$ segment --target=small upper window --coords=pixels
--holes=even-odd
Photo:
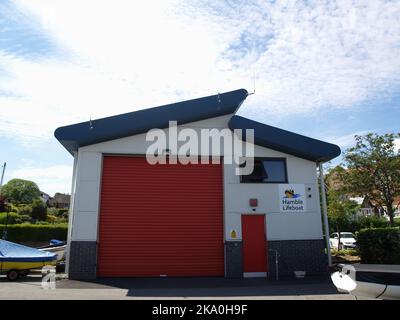
[[[254,159],[254,169],[252,173],[248,175],[241,175],[241,183],[287,183],[287,176],[286,163],[285,159],[279,158],[270,158],[266,159]]]

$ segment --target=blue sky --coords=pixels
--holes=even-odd
[[[0,162],[7,161],[6,181],[15,177],[36,181],[42,190],[49,193],[69,192],[72,170],[72,158],[54,138],[53,133],[58,126],[140,109],[241,88],[253,91],[255,82],[256,95],[249,96],[239,113],[252,119],[316,138],[339,144],[343,149],[351,145],[354,134],[400,132],[400,2],[379,0],[357,1],[296,1],[230,0],[217,2],[208,0],[135,1],[21,0],[0,0]]]

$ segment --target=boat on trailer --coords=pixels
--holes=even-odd
[[[35,248],[30,247],[15,243],[4,240],[0,240],[0,274],[6,272],[8,280],[13,281],[17,280],[20,277],[26,276],[31,269],[38,269],[47,266],[55,266],[57,261],[57,254],[51,252],[41,251]]]
[[[60,262],[65,261],[66,257],[66,253],[67,243],[66,241],[54,240],[51,240],[49,245],[44,246],[37,248],[41,251],[49,252],[57,254],[57,262]]]
[[[400,265],[389,265],[367,264],[338,264],[335,268],[336,272],[331,274],[331,278],[338,291],[344,293],[348,293],[357,297],[397,300],[400,299]]]

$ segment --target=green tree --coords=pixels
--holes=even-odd
[[[350,200],[338,190],[329,189],[327,196],[328,208],[328,215],[332,228],[337,232],[339,237],[338,241],[340,242],[340,232],[349,231],[344,229],[349,227],[350,222],[358,211],[359,207],[355,201]]]
[[[31,212],[32,218],[36,221],[46,221],[47,217],[47,209],[45,203],[40,199],[34,199],[32,203],[32,214]]]
[[[347,222],[347,213],[341,200],[340,194],[336,191],[331,189],[328,192],[328,215],[335,224],[337,230],[342,228],[343,224]]]
[[[27,180],[19,179],[11,179],[8,183],[1,187],[0,191],[3,196],[8,200],[15,203],[19,203],[28,204],[32,203],[34,199],[40,198],[40,192],[39,188],[36,183]]]
[[[327,174],[324,176],[324,180],[326,185],[330,190],[332,189],[336,191],[340,191],[343,195],[345,192],[345,190],[343,190],[343,182],[341,178],[346,169],[341,166],[337,165],[329,170]]]
[[[400,137],[400,134],[387,134],[381,135],[370,133],[364,136],[355,136],[356,142],[355,146],[345,151],[344,156],[345,164],[348,170],[342,173],[342,177],[347,192],[357,196],[368,197],[371,201],[376,203],[380,208],[384,208],[390,219],[391,226],[394,226],[394,201],[395,197],[400,195],[400,154],[399,150],[395,150],[395,145],[394,140]]]

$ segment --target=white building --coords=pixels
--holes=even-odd
[[[99,277],[202,276],[222,276],[231,277],[275,275],[275,252],[279,253],[279,274],[288,274],[296,270],[304,270],[310,273],[326,272],[327,260],[323,238],[316,165],[334,158],[341,153],[337,146],[266,125],[235,115],[237,110],[249,94],[245,89],[230,92],[125,114],[59,128],[54,135],[74,157],[72,196],[68,241],[69,247],[67,261],[68,274],[71,279],[85,279]],[[196,133],[203,129],[254,129],[255,170],[251,176],[237,176],[235,170],[238,166],[234,163],[206,164],[148,164],[145,155],[153,141],[146,141],[146,132],[157,127],[166,132],[170,121],[178,121],[178,132],[191,127]],[[186,154],[190,158],[219,158],[227,155],[211,148]],[[174,156],[174,148],[165,151]]]

